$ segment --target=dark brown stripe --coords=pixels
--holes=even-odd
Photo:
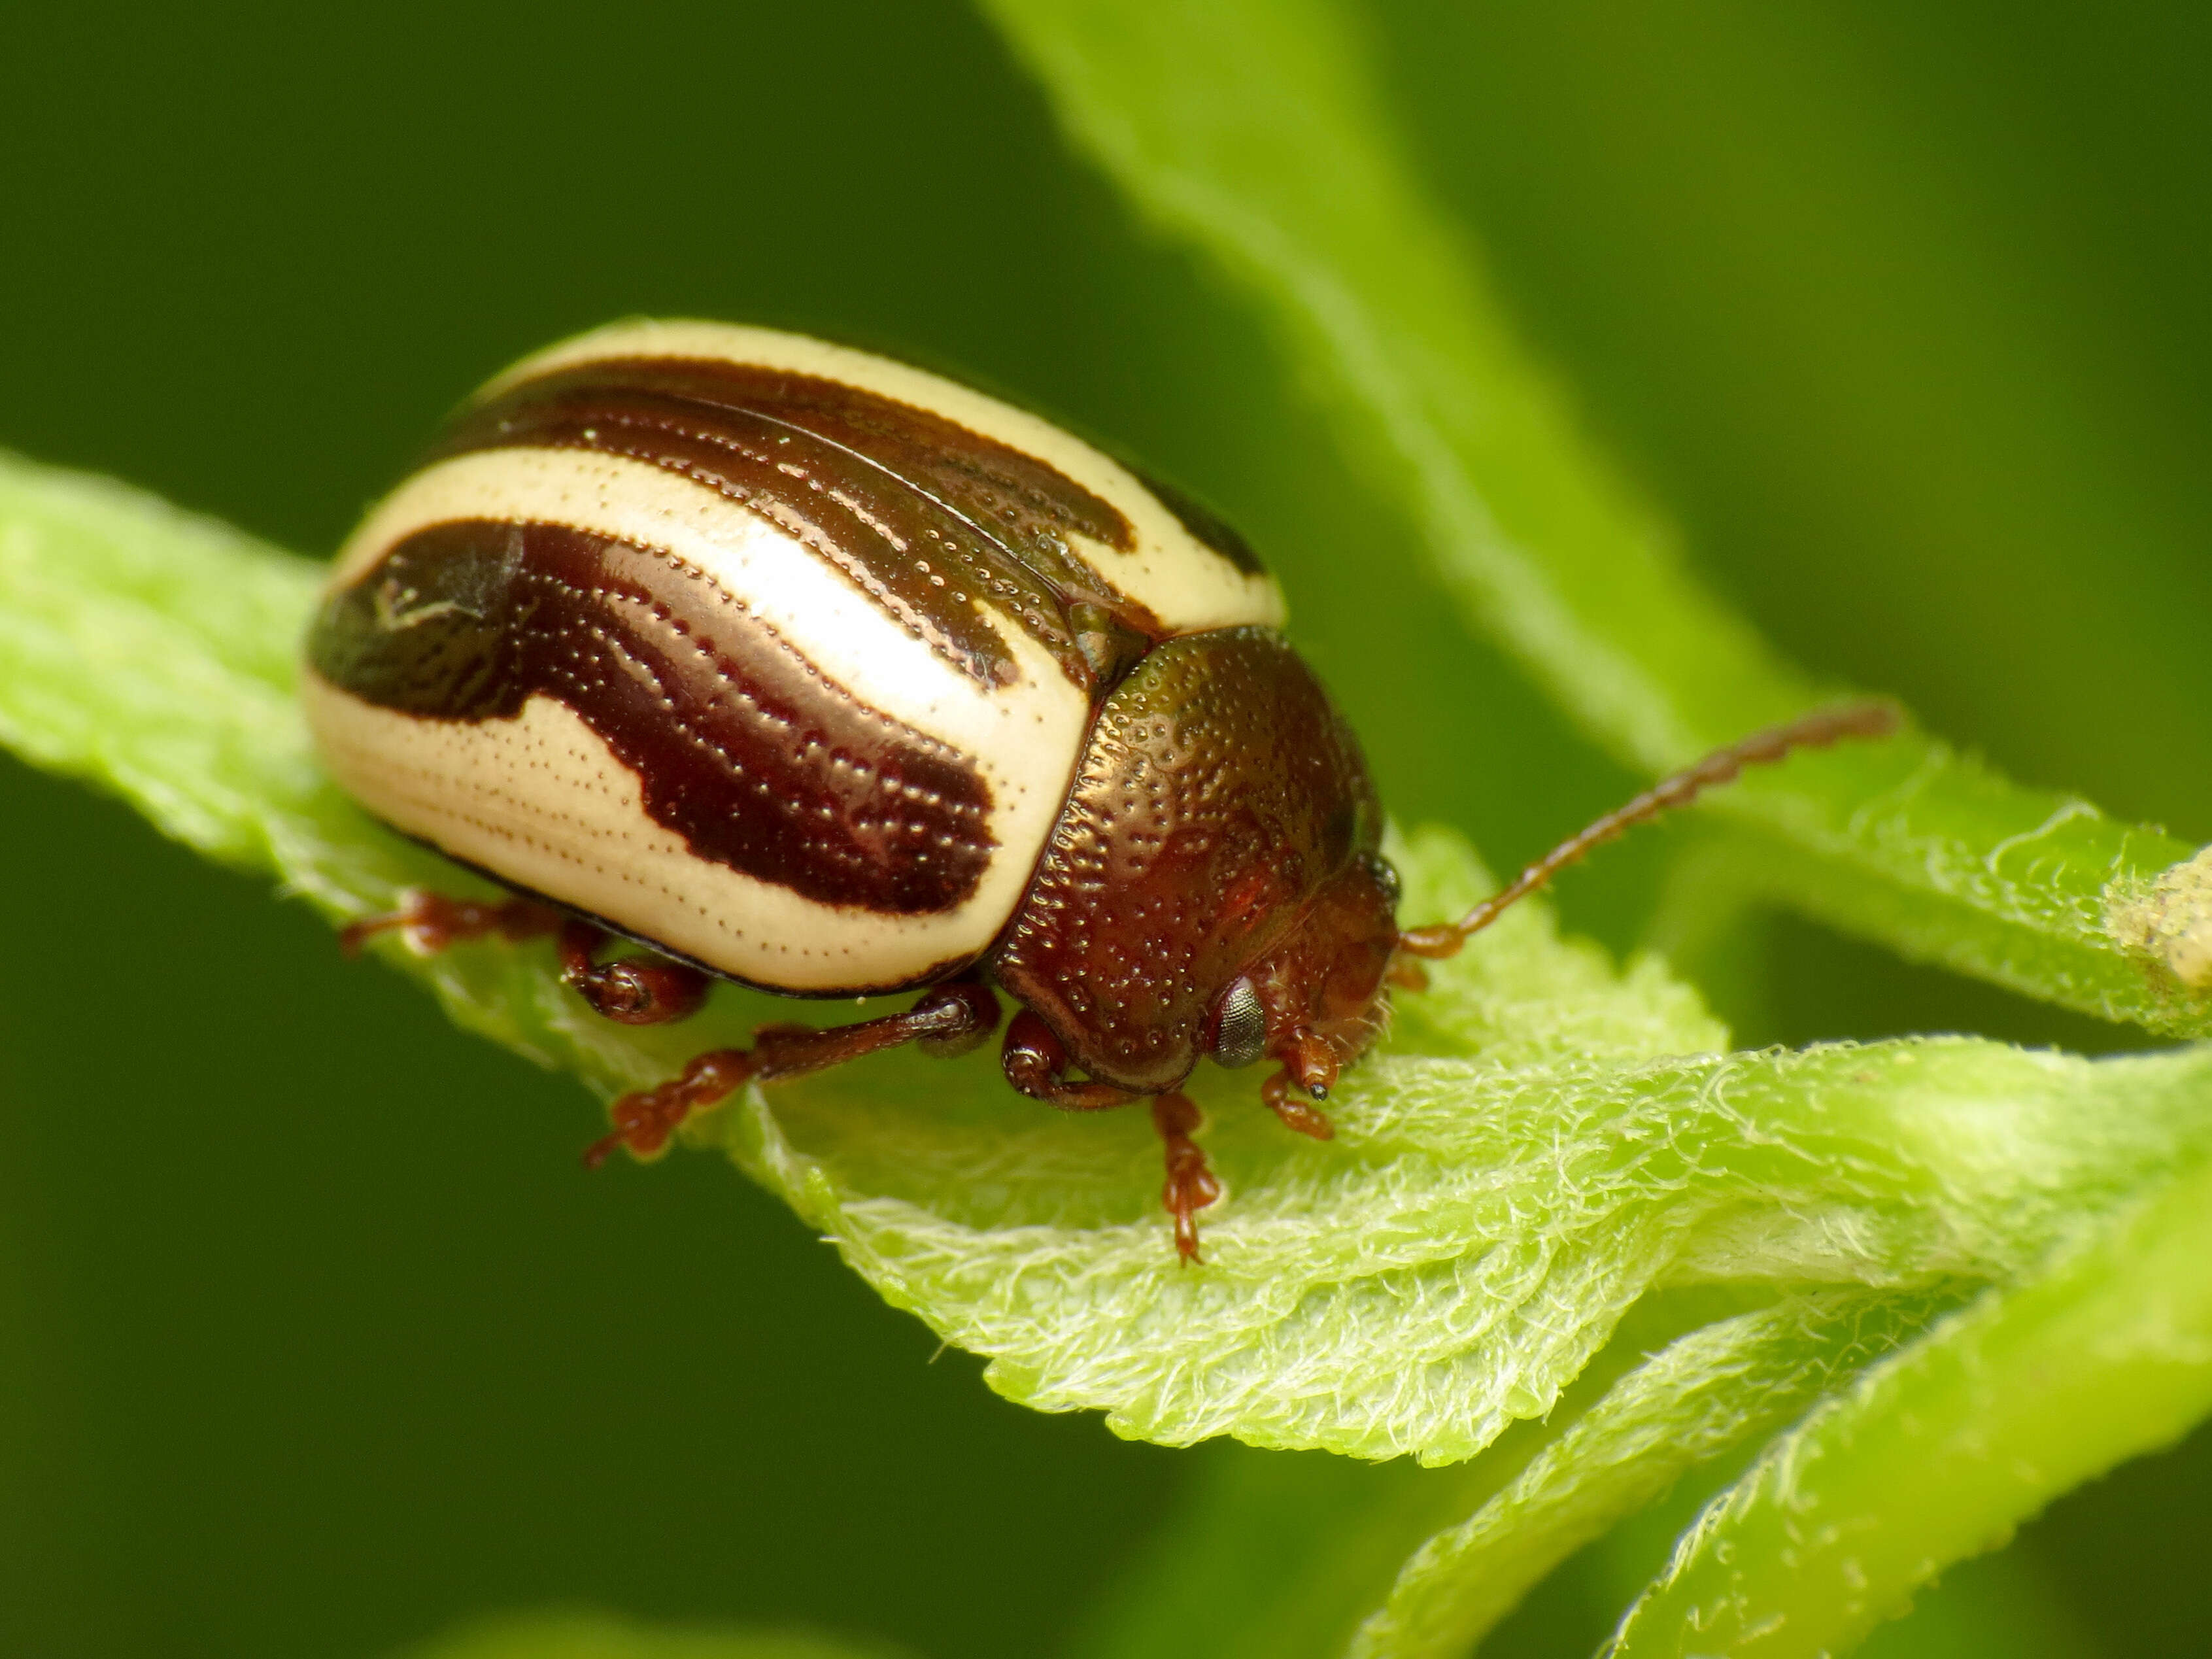
[[[327,681],[374,705],[428,719],[474,722],[517,717],[530,696],[545,694],[571,708],[641,780],[647,812],[705,858],[822,902],[907,915],[951,911],[973,895],[992,855],[989,788],[971,762],[955,749],[859,703],[825,679],[772,629],[673,556],[558,526],[459,522],[432,526],[401,540],[356,583],[327,599],[309,637],[309,662]]]
[[[440,456],[503,447],[579,447],[647,461],[708,485],[772,520],[842,570],[895,618],[985,685],[1011,683],[1018,671],[997,631],[976,606],[1002,612],[1050,652],[1074,683],[1096,690],[1097,666],[1077,637],[1085,626],[1071,608],[1095,606],[1150,641],[1165,636],[1165,626],[1068,552],[1071,533],[1126,551],[1135,546],[1133,529],[1118,509],[1042,461],[935,414],[831,380],[718,360],[613,359],[565,368],[520,384],[463,415],[434,453]]]

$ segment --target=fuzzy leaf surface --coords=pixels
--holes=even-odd
[[[1383,1603],[1363,1622],[1345,1650],[1351,1659],[1449,1659],[1468,1652],[1553,1566],[1650,1503],[1698,1465],[1781,1427],[1915,1334],[1942,1304],[1922,1296],[1838,1295],[1796,1300],[1714,1322],[1682,1336],[1628,1374],[1465,1518],[1428,1539],[1406,1560]]]
[[[1617,1656],[1720,1654],[1796,1659],[1846,1650],[1877,1623],[1906,1611],[1912,1593],[1952,1564],[1993,1547],[2056,1497],[2125,1459],[2171,1444],[2212,1410],[2212,1166],[2197,1166],[2057,1254],[2048,1266],[1983,1297],[1863,1376],[1774,1443],[1746,1477],[1706,1510],[1663,1575],[1630,1610],[1609,1651]]]

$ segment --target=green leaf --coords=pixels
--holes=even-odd
[[[2130,1457],[2170,1444],[2212,1410],[2212,1168],[2196,1168],[2018,1285],[1994,1291],[1809,1416],[1700,1519],[1665,1575],[1630,1611],[1616,1639],[1619,1655],[1711,1653],[1812,1656],[1845,1650],[1880,1620],[1905,1612],[1911,1593],[1954,1562],[1996,1547],[2053,1498]]]
[[[1816,689],[1690,577],[1663,522],[1584,441],[1561,391],[1521,348],[1465,239],[1413,179],[1368,72],[1364,42],[1329,0],[986,0],[985,7],[1046,88],[1070,134],[1155,222],[1216,263],[1261,308],[1383,497],[1408,509],[1432,563],[1476,626],[1515,654],[1554,702],[1621,760],[1656,773],[1814,702]],[[2212,1010],[2106,922],[2108,894],[2142,890],[2191,850],[2160,832],[2115,823],[2081,799],[2021,788],[1917,732],[1883,744],[1813,758],[1724,793],[1713,806],[1743,836],[1742,876],[1762,893],[1904,951],[2063,1006],[2172,1033],[2212,1034]]]
[[[1781,1426],[1923,1326],[1941,1304],[1926,1298],[1842,1295],[1797,1300],[1716,1322],[1681,1337],[1626,1377],[1534,1456],[1507,1486],[1421,1545],[1405,1563],[1382,1605],[1362,1624],[1346,1651],[1353,1659],[1447,1659],[1467,1652],[1559,1561],[1658,1498],[1685,1473],[1740,1444]]]
[[[510,1616],[473,1623],[395,1656],[393,1659],[893,1659],[893,1650],[878,1644],[850,1643],[796,1632],[764,1632],[711,1626],[645,1626],[602,1614],[554,1613]]]
[[[319,571],[214,522],[190,517],[116,482],[0,459],[0,576],[8,600],[0,615],[0,734],[27,760],[106,782],[138,805],[162,830],[210,856],[247,866],[278,863],[289,850],[315,854],[330,838],[333,803],[301,741],[294,695],[294,643]]]
[[[1300,1656],[1461,1654],[1558,1562],[1654,1498],[1688,1469],[1786,1423],[1830,1387],[1922,1325],[1946,1301],[1913,1295],[1833,1292],[1737,1314],[1741,1299],[1711,1289],[1647,1297],[1546,1419],[1518,1423],[1476,1460],[1435,1471],[1306,1455],[1212,1453],[1194,1492],[1108,1607],[1086,1622],[1077,1659],[1126,1659],[1200,1652],[1216,1659],[1300,1659]]]
[[[1693,994],[1648,960],[1620,975],[1535,904],[1515,912],[1405,1006],[1387,1051],[1346,1079],[1328,1146],[1285,1134],[1251,1100],[1248,1079],[1216,1074],[1202,1088],[1230,1199],[1207,1218],[1207,1265],[1178,1268],[1158,1206],[1158,1147],[1139,1115],[1060,1115],[1012,1096],[983,1055],[954,1064],[891,1055],[738,1102],[699,1121],[688,1139],[720,1146],[823,1231],[882,1294],[989,1360],[992,1386],[1042,1409],[1103,1409],[1118,1432],[1179,1444],[1223,1433],[1260,1444],[1449,1462],[1474,1455],[1513,1420],[1544,1415],[1640,1296],[1668,1284],[1904,1285],[2017,1271],[2063,1228],[2202,1145],[2212,1123],[2212,1051],[2096,1064],[1959,1039],[1734,1056]],[[387,905],[408,883],[454,884],[454,871],[370,823],[321,781],[283,684],[310,595],[309,568],[115,489],[15,464],[0,479],[1,733],[41,761],[106,779],[172,831],[230,857],[264,860],[291,885],[341,916]],[[478,945],[427,961],[391,950],[471,1025],[611,1091],[653,1080],[785,1006],[728,988],[690,1025],[637,1031],[592,1018],[556,981],[547,950]],[[1396,848],[1415,914],[1459,908],[1490,881],[1455,837],[1428,830]]]

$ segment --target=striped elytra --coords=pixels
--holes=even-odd
[[[814,998],[926,987],[909,1012],[820,1029],[777,1024],[613,1104],[614,1133],[592,1150],[657,1155],[685,1118],[750,1082],[773,1083],[909,1041],[948,1054],[980,1042],[1013,1000],[1000,1063],[1013,1088],[1065,1109],[1152,1101],[1180,1254],[1196,1260],[1195,1212],[1218,1197],[1182,1085],[1200,1060],[1277,1063],[1261,1097],[1294,1130],[1328,1138],[1316,1101],[1382,1028],[1388,995],[1594,842],[1793,746],[1887,729],[1881,708],[1817,716],[1722,752],[1583,832],[1462,923],[1400,933],[1376,800],[1355,737],[1281,634],[1282,598],[1240,538],[1199,507],[1058,428],[967,387],[886,359],[789,334],[709,324],[636,322],[607,328],[528,359],[483,390],[340,552],[306,647],[305,709],[330,770],[372,813],[515,890],[499,903],[421,895],[349,936],[401,929],[421,948],[557,930],[562,977],[602,1014],[634,1024],[683,1018],[716,976]],[[601,960],[611,933],[651,946],[653,957]]]
[[[1280,595],[1238,540],[1089,446],[1021,411],[905,365],[792,335],[709,324],[619,325],[529,360],[486,389],[343,549],[309,644],[308,712],[334,773],[372,811],[459,859],[727,976],[787,994],[841,995],[931,982],[981,957],[1011,919],[1055,823],[1098,703],[1154,643],[1193,632],[1280,621]]]

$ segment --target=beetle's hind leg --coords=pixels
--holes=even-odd
[[[357,954],[369,939],[398,932],[418,954],[434,955],[459,944],[495,937],[514,944],[558,933],[562,978],[600,1015],[623,1024],[650,1024],[681,1019],[698,1011],[714,984],[714,977],[702,969],[653,956],[632,956],[602,963],[596,957],[611,937],[605,929],[538,900],[517,897],[497,901],[458,899],[424,890],[410,890],[396,911],[362,919],[343,929],[340,946],[349,956]]]
[[[568,919],[565,913],[539,901],[516,897],[501,901],[461,900],[424,890],[411,889],[403,894],[399,909],[356,921],[342,930],[339,945],[347,956],[357,955],[369,939],[387,933],[399,933],[419,954],[434,955],[460,943],[495,936],[513,944],[560,931]]]
[[[620,1146],[645,1159],[664,1152],[671,1134],[692,1114],[714,1105],[749,1082],[774,1083],[818,1071],[913,1041],[933,1054],[957,1053],[994,1028],[999,1018],[998,1000],[979,979],[963,977],[933,987],[907,1012],[823,1029],[781,1024],[760,1028],[749,1048],[718,1048],[696,1057],[678,1077],[655,1087],[620,1097],[609,1109],[614,1131],[586,1150],[586,1164],[595,1168]]]

